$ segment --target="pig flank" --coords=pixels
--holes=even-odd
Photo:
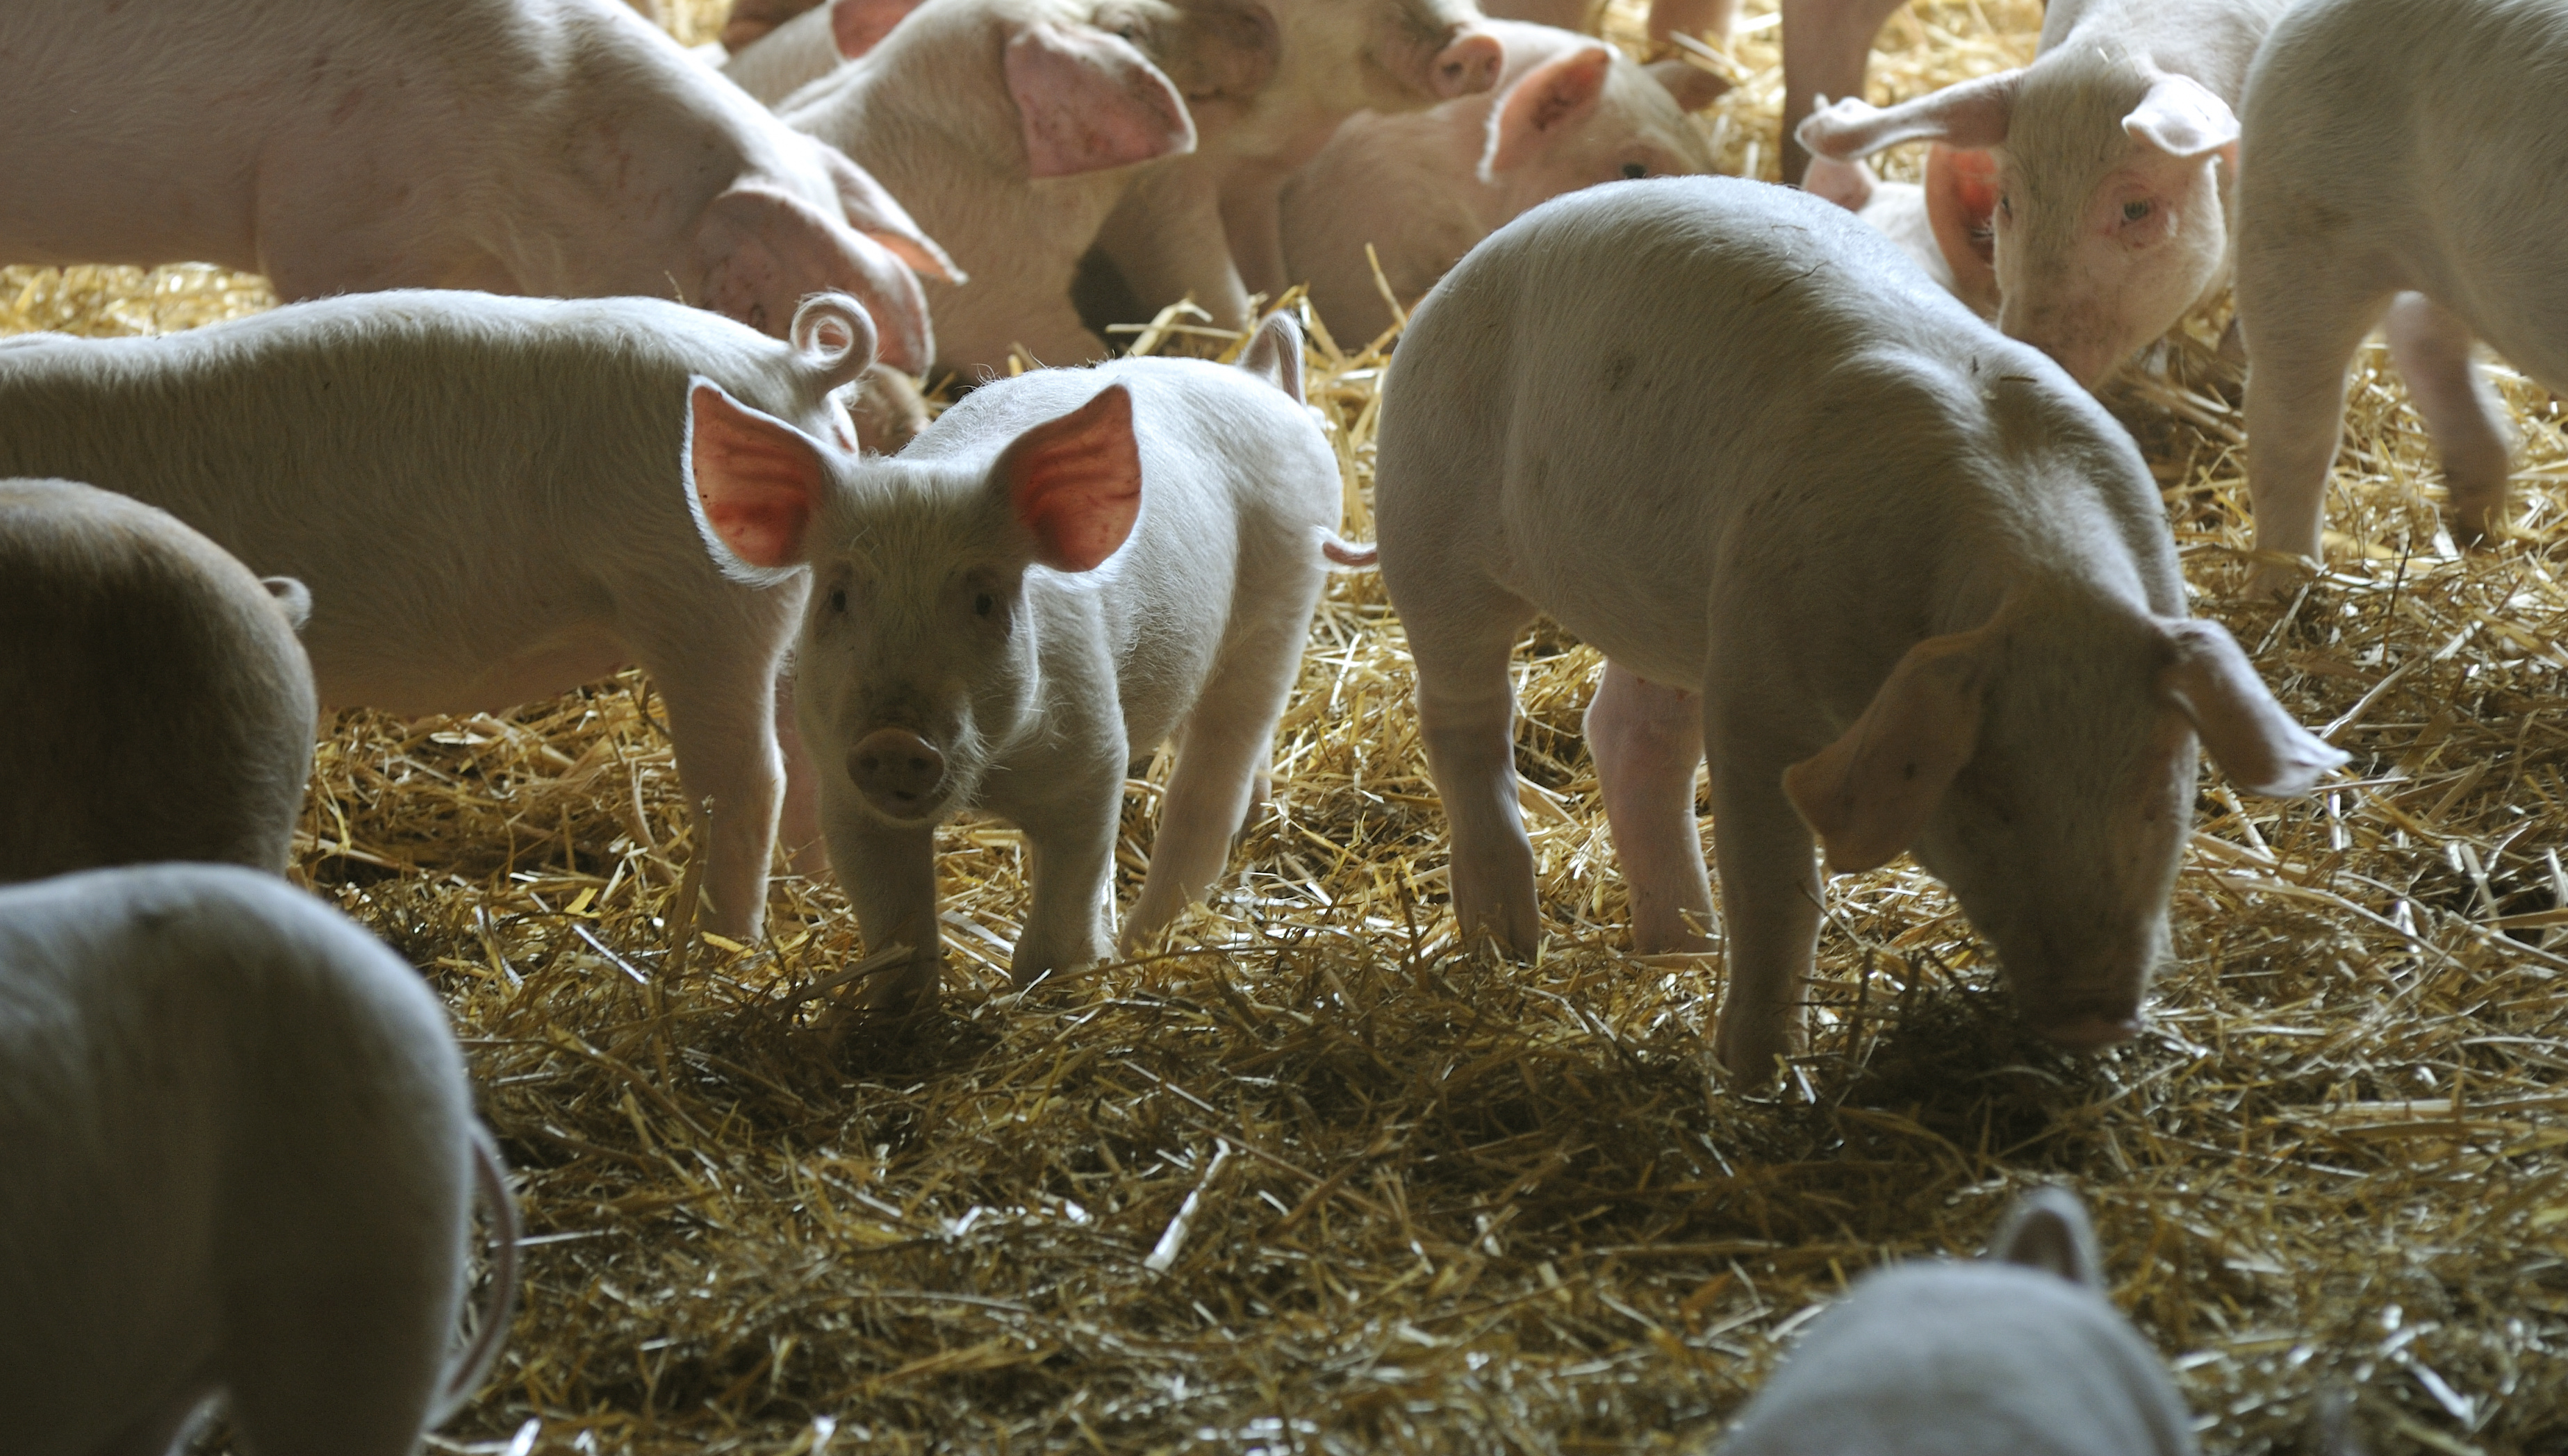
[[[273,877],[225,866],[159,865],[88,872],[0,890],[0,1143],[10,1150],[10,1176],[0,1180],[0,1407],[8,1411],[10,1450],[30,1456],[177,1450],[206,1396],[226,1395],[233,1436],[266,1456],[416,1452],[422,1433],[476,1393],[505,1333],[514,1290],[516,1224],[443,1006],[413,968],[342,916]],[[494,1242],[491,1304],[462,1360],[448,1356],[470,1276],[471,1204],[477,1180],[488,1202]]]
[[[1490,231],[1550,196],[1629,175],[1628,167],[1655,175],[1711,172],[1715,158],[1687,117],[1684,102],[1709,103],[1719,84],[1709,73],[1684,68],[1672,78],[1691,93],[1681,102],[1660,74],[1591,39],[1547,26],[1492,20],[1484,28],[1501,42],[1505,59],[1497,88],[1414,114],[1362,113],[1343,124],[1325,148],[1288,181],[1281,202],[1288,275],[1309,283],[1313,305],[1335,334],[1352,344],[1378,337],[1392,322],[1364,249],[1371,242],[1395,297],[1411,305],[1456,260]],[[1584,59],[1593,56],[1604,61],[1601,85]],[[1548,87],[1553,94],[1528,96],[1520,89]]]
[[[74,476],[167,509],[258,572],[291,575],[310,586],[314,612],[303,639],[323,703],[415,714],[496,711],[568,690],[638,661],[662,695],[690,802],[716,801],[707,874],[717,931],[756,934],[780,792],[769,696],[803,590],[799,580],[759,592],[727,582],[697,547],[680,481],[688,379],[706,374],[764,410],[829,436],[846,428],[827,392],[849,380],[872,352],[872,330],[850,300],[828,295],[805,304],[796,346],[704,312],[650,299],[551,301],[421,290],[317,301],[166,337],[92,341],[43,336],[0,344],[0,472]]]
[[[164,512],[68,480],[0,480],[0,762],[9,765],[11,791],[0,799],[0,881],[31,879],[102,866],[171,860],[215,860],[283,873],[313,760],[317,700],[292,605],[210,541]]]
[[[1516,627],[1543,611],[1610,659],[1589,728],[1642,951],[1703,949],[1710,910],[1691,808],[1695,723],[1710,750],[1731,986],[1716,1048],[1732,1071],[1758,1078],[1792,1040],[1820,892],[1806,856],[1815,829],[1838,870],[1868,869],[1912,845],[1994,944],[2029,1025],[2079,1047],[2130,1035],[2149,974],[2166,953],[2167,898],[2192,796],[2194,723],[2225,768],[2260,791],[2297,791],[2342,756],[2285,722],[2217,626],[2189,622],[2156,489],[2125,432],[2047,358],[1993,334],[1848,213],[1806,194],[1726,179],[1678,178],[1599,188],[1546,203],[1490,237],[1420,306],[1384,396],[1377,490],[1383,572],[1419,663],[1421,729],[1453,826],[1456,915],[1522,955],[1538,935],[1530,863],[1507,778],[1505,659]]]
[[[75,0],[22,0],[0,7],[0,55],[10,55],[12,84],[0,90],[0,254],[21,262],[213,262],[266,274],[285,300],[417,285],[564,296],[676,295],[781,335],[802,294],[832,288],[857,294],[877,316],[890,363],[924,369],[934,343],[914,268],[941,275],[943,256],[871,177],[777,120],[613,0],[332,0],[328,3],[182,1],[102,7]]]

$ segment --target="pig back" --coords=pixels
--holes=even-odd
[[[312,761],[317,707],[310,666],[285,609],[249,571],[200,534],[160,510],[109,492],[60,480],[0,480],[0,761],[11,766],[0,800],[0,880],[30,879],[98,866],[167,860],[223,861],[282,872]]]

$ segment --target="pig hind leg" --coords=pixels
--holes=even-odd
[[[898,945],[909,945],[915,953],[904,969],[879,975],[857,993],[860,1004],[892,1011],[912,1010],[937,994],[941,978],[941,946],[938,928],[934,825],[885,825],[854,802],[855,789],[840,786],[834,776],[822,797],[830,857],[841,888],[854,911],[868,956]]]
[[[2504,514],[2512,441],[2502,420],[2502,405],[2471,355],[2472,336],[2467,325],[2423,294],[2400,294],[2386,320],[2392,355],[2440,454],[2448,490],[2445,514],[2455,540],[2466,546],[2480,545],[2500,527]]]
[[[1646,682],[1610,661],[1584,722],[1616,850],[1629,889],[1635,949],[1642,953],[1709,951],[1712,908],[1693,794],[1695,772],[1703,757],[1702,709],[1697,694]]]
[[[703,924],[718,934],[754,942],[762,931],[770,861],[776,840],[786,777],[774,720],[774,674],[764,656],[741,639],[720,642],[691,644],[684,652],[638,650],[637,654],[668,707],[669,729],[681,781],[697,823],[697,852],[706,856],[702,883],[710,899]]]
[[[1513,754],[1514,700],[1508,671],[1516,635],[1537,616],[1533,606],[1489,583],[1446,580],[1437,582],[1433,611],[1404,612],[1418,675],[1417,698],[1421,731],[1433,777],[1451,827],[1450,891],[1457,923],[1465,936],[1486,931],[1510,954],[1529,957],[1537,947],[1540,933],[1531,845],[1523,826]],[[1386,554],[1384,570],[1399,599],[1398,564]]]
[[[1144,883],[1120,942],[1124,953],[1165,927],[1201,895],[1225,868],[1234,835],[1263,793],[1268,750],[1297,670],[1320,580],[1314,575],[1292,610],[1279,607],[1252,633],[1228,645],[1183,729],[1179,750],[1170,774]]]
[[[2287,240],[2243,247],[2237,290],[2251,357],[2247,387],[2249,477],[2257,548],[2320,560],[2324,496],[2337,450],[2351,363],[2364,338],[2387,306],[2395,290],[2365,280],[2361,269],[2295,255]],[[2267,596],[2293,588],[2299,577],[2292,569],[2261,566],[2250,580],[2249,592]]]

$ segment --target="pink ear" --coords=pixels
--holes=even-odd
[[[827,472],[817,444],[793,426],[743,406],[715,384],[699,379],[690,390],[691,428],[688,452],[698,517],[706,533],[738,560],[756,568],[785,569],[805,563],[805,535],[826,487]]]
[[[884,248],[793,196],[767,187],[743,184],[714,198],[699,225],[696,240],[703,281],[701,303],[771,335],[783,337],[804,295],[834,289],[855,295],[880,330],[882,361],[915,374],[933,363],[933,340],[924,295],[911,271]]]
[[[994,473],[1008,494],[1014,514],[1036,539],[1036,561],[1057,571],[1078,572],[1094,569],[1123,545],[1136,520],[1142,480],[1127,389],[1113,385],[1074,413],[1028,431],[1004,451]]]
[[[918,274],[959,285],[969,281],[937,242],[925,235],[908,213],[877,181],[831,145],[815,142],[849,227],[892,252]]]
[[[841,57],[851,59],[863,56],[876,45],[918,4],[920,0],[832,0],[829,21],[834,42]]]
[[[1977,148],[1961,149],[1938,143],[1929,146],[1924,190],[1931,231],[1966,301],[1997,300],[1999,290],[1993,262],[1993,235],[1991,224],[1999,192],[1999,161],[1992,151]]]
[[[1006,46],[1005,69],[1009,88],[1020,112],[1031,177],[1041,178],[1090,172],[1192,151],[1197,141],[1194,126],[1181,98],[1163,73],[1124,40],[1092,28],[1041,21],[1022,29]]]
[[[1803,189],[1850,211],[1859,212],[1870,201],[1878,179],[1866,162],[1860,160],[1846,161],[1823,155],[1812,155],[1801,183]]]
[[[2348,755],[2298,726],[2271,696],[2232,636],[2218,623],[2200,619],[2182,619],[2161,624],[2176,657],[2160,674],[2159,688],[2194,726],[2206,752],[2236,781],[2253,793],[2295,797],[2310,790],[2319,777],[2348,760]]]
[[[1939,140],[1960,147],[1991,147],[2005,143],[2015,98],[2025,72],[2013,70],[1958,84],[1888,109],[1877,109],[1858,99],[1845,99],[1816,111],[1802,122],[1795,135],[1805,149],[1814,154],[1851,160],[1908,140]]]
[[[1993,626],[1924,640],[1905,653],[1863,714],[1834,743],[1785,771],[1782,787],[1798,812],[1820,838],[1831,870],[1852,873],[1878,867],[1908,848],[1976,745],[1982,710],[1985,651]]]
[[[1601,47],[1584,48],[1530,70],[1509,88],[1492,115],[1487,148],[1479,168],[1483,181],[1521,165],[1568,128],[1591,113],[1610,71],[1612,52]]]
[[[2239,140],[2241,127],[2232,110],[2221,98],[2188,77],[2165,74],[2158,76],[2137,107],[2122,121],[2125,132],[2133,139],[2171,156],[2191,160],[2231,146]]]

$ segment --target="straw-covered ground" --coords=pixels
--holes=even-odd
[[[2525,441],[2516,539],[2464,560],[2437,529],[2430,450],[2396,379],[2368,355],[2332,501],[2332,570],[2287,604],[2237,602],[2246,537],[2235,376],[2213,360],[2211,317],[2113,396],[2154,461],[2199,610],[2229,623],[2288,707],[2355,756],[2315,801],[2243,800],[2208,775],[2175,907],[2177,957],[2138,1041],[2096,1057],[2059,1055],[2018,1035],[1995,968],[1943,889],[1907,864],[1830,884],[1810,1052],[1771,1094],[1744,1095],[1707,1074],[1720,957],[1636,959],[1579,726],[1597,656],[1543,631],[1523,653],[1521,754],[1552,942],[1536,967],[1458,953],[1443,903],[1444,824],[1418,752],[1403,636],[1372,577],[1335,579],[1276,752],[1277,805],[1245,838],[1214,909],[1183,924],[1164,953],[1017,998],[1002,972],[1023,901],[1021,850],[1003,825],[958,825],[945,838],[951,990],[925,1025],[822,1027],[799,992],[861,954],[834,887],[781,881],[767,946],[694,936],[682,901],[693,847],[657,703],[633,674],[502,718],[417,721],[352,711],[327,727],[295,875],[408,954],[447,996],[520,1186],[528,1237],[523,1309],[496,1381],[434,1449],[511,1452],[1667,1450],[1707,1439],[1845,1281],[1886,1260],[1975,1249],[2014,1190],[2070,1180],[2095,1208],[2115,1298],[2172,1361],[2213,1452],[2304,1451],[2317,1392],[2348,1387],[2378,1452],[2568,1452],[2568,1031],[2563,1031],[2568,824],[2568,445],[2555,397],[2506,378]],[[0,272],[0,328],[119,333],[183,327],[265,306],[258,282],[198,269]],[[1921,4],[1885,33],[1876,98],[2021,61],[2040,22],[2033,0]],[[1769,169],[1779,83],[1771,8],[1754,4],[1732,49],[1742,88],[1708,117],[1730,166]],[[1351,534],[1364,535],[1378,357],[1321,350],[1313,385],[1346,462]],[[1127,796],[1122,893],[1145,861],[1159,766]]]

